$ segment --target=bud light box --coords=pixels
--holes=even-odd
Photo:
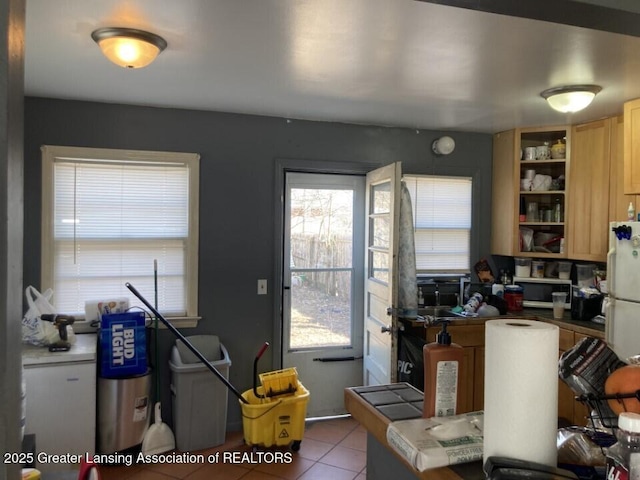
[[[102,315],[100,334],[100,376],[107,378],[117,378],[137,375],[147,373],[145,316],[144,312],[137,311],[123,313]]]

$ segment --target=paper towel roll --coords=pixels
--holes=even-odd
[[[553,466],[557,466],[557,450],[556,446],[557,424],[559,331],[557,326],[543,322],[515,319],[501,319],[486,321],[485,334],[484,446],[484,461],[491,456],[503,456]]]

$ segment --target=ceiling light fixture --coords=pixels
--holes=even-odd
[[[572,85],[548,89],[539,94],[547,100],[548,104],[555,110],[564,113],[570,113],[577,112],[587,107],[592,101],[597,93],[601,91],[602,87],[595,85]]]
[[[125,68],[141,68],[150,64],[167,46],[167,42],[161,37],[155,34],[137,29],[108,27],[98,29],[92,32],[91,37],[99,46],[104,54],[109,60],[118,65]]]
[[[432,144],[432,149],[435,154],[440,155],[447,155],[453,152],[455,148],[455,142],[453,138],[449,136],[442,136],[434,141]]]

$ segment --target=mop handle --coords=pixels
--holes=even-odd
[[[217,376],[236,396],[241,401],[246,404],[250,404],[242,395],[202,354],[169,322],[143,297],[134,286],[128,282],[124,284],[139,300],[143,302],[146,306],[177,338],[181,340],[184,344],[201,362],[207,366],[209,370]]]

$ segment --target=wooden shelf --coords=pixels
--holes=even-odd
[[[566,191],[564,190],[552,190],[542,191],[538,190],[534,191],[524,191],[520,190],[520,195],[562,195],[566,193]]]
[[[567,158],[562,158],[564,159],[557,159],[535,160],[522,160],[520,161],[521,165],[534,165],[553,164],[566,163]]]

